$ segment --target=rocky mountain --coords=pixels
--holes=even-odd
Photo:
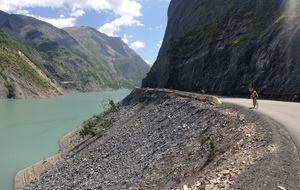
[[[262,97],[300,101],[300,75],[300,55],[298,51],[300,42],[299,21],[300,5],[299,1],[277,0],[272,1],[256,0],[230,0],[226,1],[218,0],[209,0],[197,1],[171,0],[168,12],[168,23],[162,46],[156,61],[142,84],[143,87],[164,87],[199,92],[202,88],[208,93],[233,96],[249,96],[249,86],[252,82]]]
[[[110,68],[113,72],[121,74],[126,80],[130,81],[134,81],[138,84],[149,70],[149,65],[145,64],[144,60],[131,49],[118,37],[110,37],[92,28],[86,27],[73,27],[63,29],[68,32],[74,39],[79,42],[80,46],[84,48],[85,52],[87,52],[98,60],[101,60],[104,66]],[[103,53],[99,54],[99,51]]]
[[[57,83],[51,76],[43,67],[30,53],[28,49],[24,45],[20,44],[17,40],[6,33],[0,30],[0,93],[0,97],[3,98],[52,98],[60,94],[62,94],[62,90]]]
[[[109,37],[95,30],[85,27],[77,28],[59,29],[47,23],[34,18],[20,15],[8,14],[4,12],[0,11],[0,29],[11,36],[15,38],[22,44],[27,47],[28,52],[36,61],[32,62],[39,64],[41,71],[55,82],[66,91],[72,90],[83,91],[95,91],[108,89],[131,88],[136,85],[139,85],[142,79],[151,67],[145,63],[142,59],[119,38],[113,37]],[[1,97],[6,99],[8,92],[7,88],[3,88],[2,91],[7,91]],[[16,76],[18,82],[21,79]],[[37,93],[33,89],[32,94]],[[24,98],[17,95],[16,98]],[[10,74],[6,72],[5,76]],[[31,97],[30,93],[27,97]]]

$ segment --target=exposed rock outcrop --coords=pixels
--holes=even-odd
[[[226,1],[218,0],[214,1],[208,0],[199,1],[171,0],[168,12],[168,23],[163,42],[158,57],[151,70],[143,81],[143,87],[160,87],[173,88],[181,90],[198,92],[202,89],[209,93],[234,96],[244,96],[248,94],[249,85],[253,82],[255,87],[261,95],[267,98],[286,99],[300,102],[300,74],[300,55],[297,50],[300,44],[299,19],[299,1],[290,0],[261,1],[257,0],[232,0]]]

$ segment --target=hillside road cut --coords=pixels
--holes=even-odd
[[[258,109],[253,109],[252,103],[252,99],[232,98],[223,97],[219,97],[221,101],[225,103],[226,102],[236,104],[250,109],[253,111],[261,113],[267,116],[273,120],[283,125],[293,140],[297,148],[298,154],[299,156],[300,154],[300,103],[289,102],[275,101],[258,99],[259,107]]]

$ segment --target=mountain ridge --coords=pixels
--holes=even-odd
[[[73,32],[73,36],[66,31],[69,29],[60,29],[56,28],[50,24],[27,16],[10,14],[0,11],[0,29],[17,39],[21,43],[26,46],[30,53],[39,63],[47,75],[51,75],[52,80],[55,80],[65,92],[72,91],[80,91],[84,92],[106,90],[130,88],[140,84],[142,79],[151,67],[139,56],[123,42],[120,38],[110,37],[105,35],[94,29],[83,27],[74,28],[73,31],[83,30],[84,35],[77,37]],[[101,36],[101,40],[97,44],[93,46],[93,50],[86,48],[96,42],[90,39],[100,39]],[[8,91],[4,88],[3,91],[6,91],[6,96],[3,92],[1,98],[7,98]],[[92,31],[91,36],[85,36],[88,32]],[[109,53],[104,51],[109,49]],[[82,42],[84,38],[86,42]]]
[[[4,32],[0,30],[0,45],[1,49],[0,54],[0,69],[0,97],[15,98],[52,98],[58,95],[62,94],[61,89],[55,85],[50,75],[43,69],[38,61],[32,57],[28,50],[25,46],[21,44],[14,38],[10,36]]]

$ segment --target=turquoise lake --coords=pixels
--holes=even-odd
[[[15,174],[19,171],[31,165],[55,154],[59,152],[59,147],[58,142],[61,137],[94,115],[103,112],[103,107],[100,102],[109,98],[114,100],[114,102],[119,102],[129,94],[131,90],[124,90],[120,91],[99,92],[85,93],[80,93],[68,94],[52,99],[36,99],[18,100],[0,99],[0,190],[13,190],[13,179]]]

